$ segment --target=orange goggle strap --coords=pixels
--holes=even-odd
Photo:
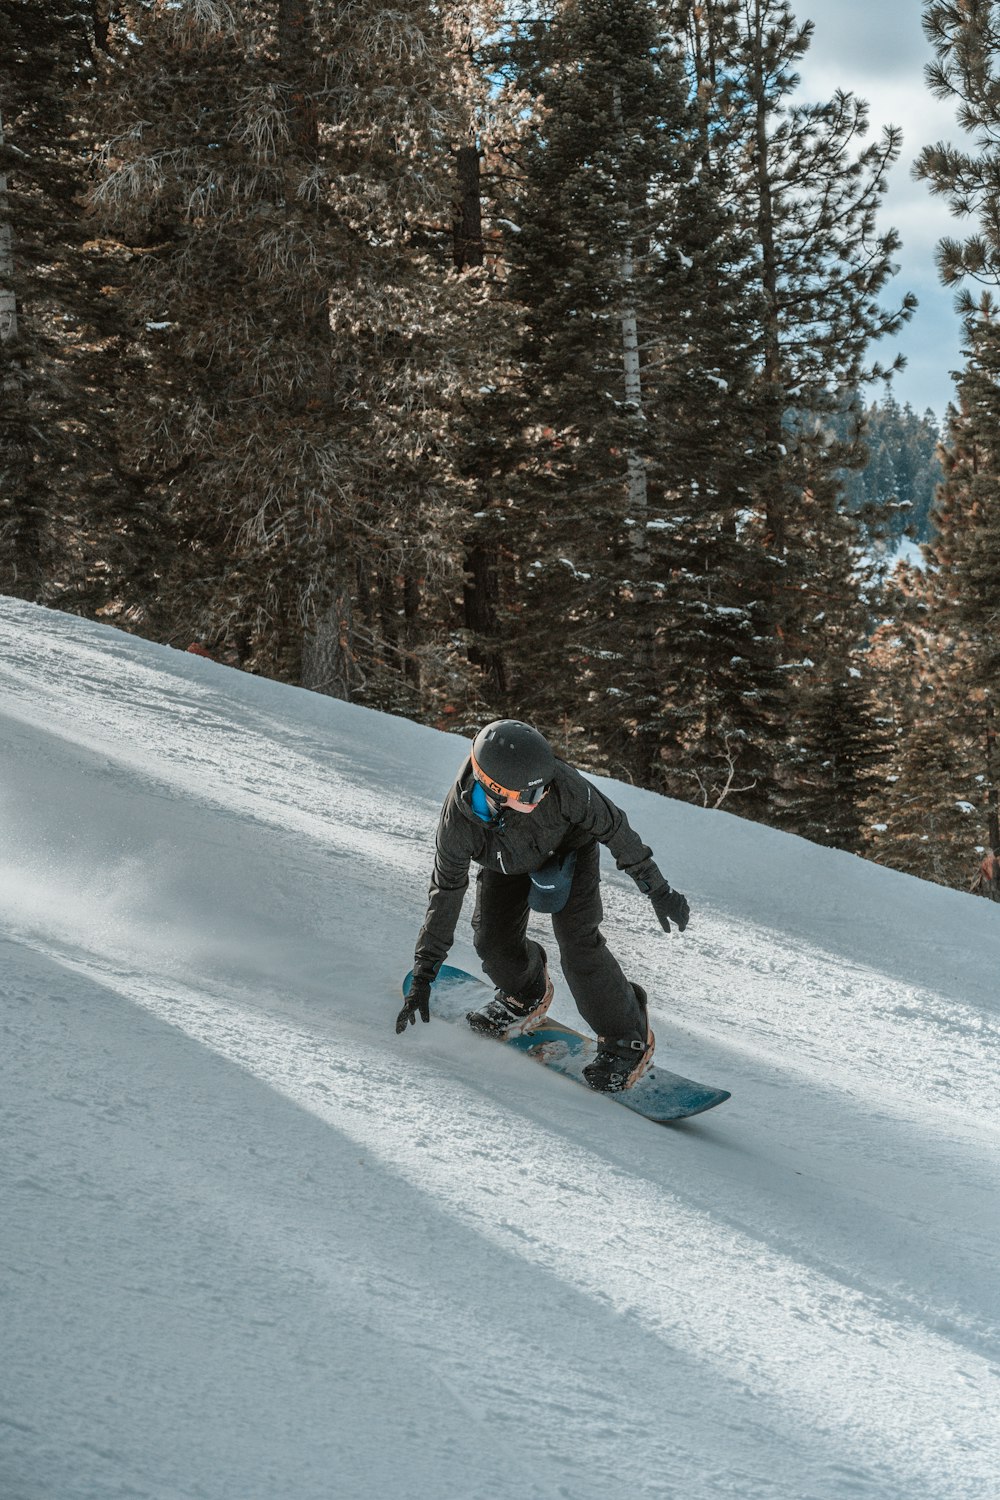
[[[497,797],[520,802],[525,801],[531,801],[530,795],[527,799],[522,797],[522,790],[512,790],[505,787],[495,781],[484,772],[476,760],[474,753],[470,752],[473,774],[487,792]],[[535,791],[540,794],[535,800],[539,800],[545,789],[540,787],[526,790]]]

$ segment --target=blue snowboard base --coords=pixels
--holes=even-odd
[[[704,1086],[680,1075],[652,1066],[631,1089],[605,1096],[656,1123],[666,1123],[698,1114],[715,1107],[732,1097],[729,1091]],[[588,1088],[583,1069],[597,1052],[596,1041],[557,1021],[545,1019],[535,1030],[509,1039],[505,1044],[526,1054],[542,1064]],[[491,987],[482,979],[458,968],[443,964],[431,991],[430,1009],[435,1017],[452,1022],[464,1022],[467,1012],[481,1008]],[[411,971],[402,982],[403,997],[407,996],[413,976]]]

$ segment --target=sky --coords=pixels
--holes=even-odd
[[[926,86],[923,70],[933,55],[921,27],[922,4],[912,0],[792,0],[797,19],[815,22],[813,42],[799,69],[802,82],[797,98],[805,103],[828,99],[838,87],[855,93],[870,103],[873,136],[886,123],[901,127],[904,146],[884,201],[882,224],[895,226],[904,241],[897,260],[901,270],[886,290],[886,302],[893,293],[915,292],[920,304],[898,338],[875,347],[884,364],[899,350],[907,357],[907,367],[892,383],[897,399],[921,411],[930,406],[939,418],[955,395],[951,372],[960,366],[960,322],[954,310],[954,293],[940,285],[934,262],[935,246],[943,235],[956,232],[957,225],[943,200],[932,197],[926,184],[913,180],[912,165],[923,146],[942,140],[957,142],[961,135],[952,105],[935,99]]]

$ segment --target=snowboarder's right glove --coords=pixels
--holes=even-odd
[[[684,895],[671,889],[667,882],[661,887],[650,894],[650,899],[659,922],[664,931],[670,933],[671,923],[675,924],[682,933],[688,924],[690,913],[689,903]]]
[[[404,1033],[408,1024],[415,1024],[418,1011],[422,1021],[428,1023],[430,1019],[429,1003],[431,984],[427,978],[414,977],[404,1005],[397,1016],[395,1029],[397,1034]]]

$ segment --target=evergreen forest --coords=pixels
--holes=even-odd
[[[954,210],[957,235],[939,246],[938,274],[954,290],[965,341],[954,403],[939,420],[895,400],[893,339],[916,305],[894,274],[899,238],[881,212],[900,132],[869,130],[869,104],[848,91],[805,101],[797,73],[813,33],[788,0],[408,0],[0,0],[0,592],[95,619],[245,670],[466,734],[494,717],[528,718],[580,767],[753,819],[956,888],[1000,898],[1000,32],[995,4],[923,0],[931,91],[953,102],[964,146],[925,145],[915,171]]]

